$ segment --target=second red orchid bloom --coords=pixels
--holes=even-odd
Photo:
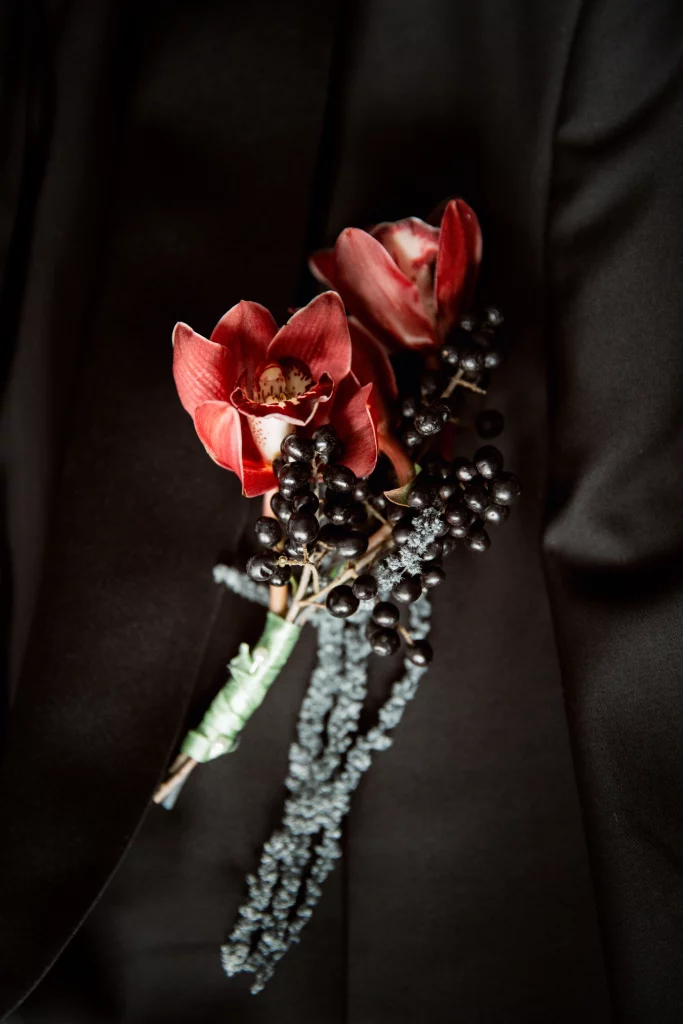
[[[386,345],[419,348],[439,346],[472,297],[482,252],[481,233],[476,215],[463,200],[450,200],[445,208],[439,228],[434,227],[415,217],[379,224],[369,233],[357,228],[347,228],[339,236],[333,250],[322,250],[312,255],[309,266],[317,279],[338,291],[350,313]]]

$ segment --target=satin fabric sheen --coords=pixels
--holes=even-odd
[[[363,0],[359,3],[73,0],[0,4],[2,187],[0,205],[2,540],[0,575],[7,718],[0,769],[0,1015],[14,1024],[214,1024],[412,1024],[417,1021],[679,1024],[683,1017],[683,716],[680,692],[682,636],[683,134],[683,9],[675,0],[423,1]],[[238,481],[209,461],[176,397],[170,370],[170,332],[181,318],[205,333],[240,297],[263,302],[280,321],[315,292],[304,258],[344,228],[428,212],[453,193],[463,195],[479,214],[484,236],[482,294],[506,311],[510,354],[486,401],[507,417],[500,447],[525,486],[523,500],[483,558],[458,551],[434,600],[435,662],[390,751],[381,755],[357,795],[345,836],[345,860],[329,880],[317,914],[262,996],[250,997],[246,979],[225,980],[217,953],[244,894],[243,880],[280,815],[288,747],[314,656],[312,637],[302,641],[235,752],[197,770],[172,813],[150,806],[150,796],[184,734],[222,683],[226,661],[260,634],[264,613],[214,586],[212,564],[245,559],[258,506],[240,499]],[[381,695],[389,670],[378,665],[372,695]]]

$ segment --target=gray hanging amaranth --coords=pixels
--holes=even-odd
[[[370,610],[362,609],[348,621],[323,615],[317,620],[318,660],[300,711],[296,741],[291,745],[286,786],[291,795],[286,801],[282,823],[265,844],[257,873],[247,877],[248,899],[239,910],[238,921],[222,951],[223,967],[229,976],[243,971],[255,974],[251,992],[260,992],[272,975],[276,964],[298,938],[322,894],[322,885],[341,856],[342,820],[350,809],[351,797],[376,752],[389,748],[393,739],[387,734],[398,725],[408,702],[413,698],[425,669],[407,661],[401,678],[392,687],[389,697],[379,711],[377,723],[365,734],[358,734],[358,723],[367,693],[370,647],[364,633]],[[409,608],[411,634],[417,639],[426,637],[429,629],[430,603],[425,595]],[[218,567],[214,577],[244,596],[251,596],[241,574]]]

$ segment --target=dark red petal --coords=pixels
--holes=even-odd
[[[239,414],[233,406],[218,402],[208,402],[197,408],[195,416],[195,426],[198,434],[210,456],[221,466],[235,472],[241,480],[244,494],[248,497],[259,495],[276,486],[277,481],[271,465],[264,460],[250,432],[248,420]]]
[[[242,476],[243,492],[247,498],[261,495],[277,486],[277,479],[273,471],[271,462],[264,458],[251,432],[251,421],[248,417],[240,416],[240,420],[242,432]]]
[[[181,402],[186,411],[193,415],[198,405],[210,400],[227,401],[235,382],[233,364],[230,352],[193,331],[190,327],[183,323],[177,323],[173,333],[173,370],[174,378]]]
[[[321,283],[329,287],[336,289],[336,261],[333,249],[324,249],[314,252],[309,258],[308,265],[311,272]]]
[[[249,416],[260,417],[275,415],[279,418],[295,424],[303,425],[307,424],[315,413],[318,403],[328,401],[335,387],[331,377],[326,372],[318,383],[299,396],[296,401],[292,400],[282,403],[270,404],[253,401],[246,396],[242,388],[238,388],[233,391],[231,397],[232,404],[242,413]]]
[[[330,421],[343,445],[343,463],[353,470],[357,476],[368,476],[376,466],[378,451],[376,428],[370,409],[370,397],[372,383],[361,387],[351,372],[338,387]]]
[[[439,229],[415,217],[411,217],[395,222],[384,222],[375,226],[371,233],[385,248],[404,275],[418,287],[422,304],[430,319],[434,319],[436,311],[434,303],[434,268],[439,246]]]
[[[441,230],[435,277],[435,292],[440,326],[444,334],[457,319],[461,309],[467,308],[472,298],[482,254],[481,234],[477,218],[471,208],[461,200],[452,200],[447,204],[441,223]]]
[[[335,247],[337,275],[336,285],[351,314],[355,316],[374,334],[383,340],[412,347],[435,345],[434,327],[422,305],[418,288],[402,273],[385,248],[369,234],[359,229],[347,228],[340,234]]]
[[[316,297],[305,307],[297,311],[279,331],[268,348],[268,359],[277,362],[288,357],[296,358],[308,366],[314,380],[319,380],[326,371],[336,384],[344,379],[350,371],[351,361],[351,346],[343,303],[337,292],[327,291]]]
[[[405,448],[389,429],[380,426],[377,436],[379,448],[390,460],[396,474],[398,488],[402,487],[416,476],[413,460]]]
[[[374,419],[378,424],[390,422],[391,416],[391,406],[396,400],[398,392],[394,371],[385,348],[355,317],[349,317],[348,322],[352,345],[352,370],[362,386],[371,382],[373,386],[370,402],[375,411]]]
[[[237,377],[246,372],[246,385],[248,390],[252,390],[254,373],[259,364],[264,360],[268,346],[277,332],[277,326],[270,312],[263,306],[254,302],[242,300],[225,313],[211,334],[211,341],[225,347],[231,352],[236,372],[233,384]]]
[[[221,466],[234,472],[242,479],[242,429],[239,412],[229,403],[218,401],[207,401],[197,407],[194,416],[195,429],[210,456]]]

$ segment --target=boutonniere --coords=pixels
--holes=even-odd
[[[431,593],[445,580],[448,556],[458,543],[477,554],[490,548],[489,527],[504,523],[521,490],[518,478],[506,470],[500,450],[489,443],[504,427],[500,413],[471,406],[486,394],[489,374],[502,363],[501,313],[492,306],[478,311],[473,302],[482,248],[478,220],[469,206],[457,198],[446,203],[438,227],[413,217],[364,230],[345,228],[332,249],[315,252],[309,261],[313,274],[328,288],[278,327],[269,311],[254,301],[241,301],[224,315],[207,339],[183,323],[175,327],[173,369],[179,397],[211,459],[239,477],[245,497],[263,500],[254,535],[260,549],[248,559],[245,573],[227,565],[214,567],[215,580],[267,608],[264,631],[252,650],[244,643],[229,663],[228,680],[197,727],[190,731],[155,800],[170,808],[194,767],[234,750],[247,723],[277,678],[307,622],[317,630],[318,657],[291,748],[284,819],[264,848],[258,872],[248,878],[248,897],[222,953],[226,973],[253,972],[253,991],[260,990],[312,914],[323,882],[340,856],[341,825],[353,792],[376,754],[391,745],[395,729],[434,655],[428,639]],[[373,726],[364,731],[358,725],[367,689],[367,666],[371,656],[402,657],[402,667]],[[460,453],[473,426],[478,436],[468,458]]]

